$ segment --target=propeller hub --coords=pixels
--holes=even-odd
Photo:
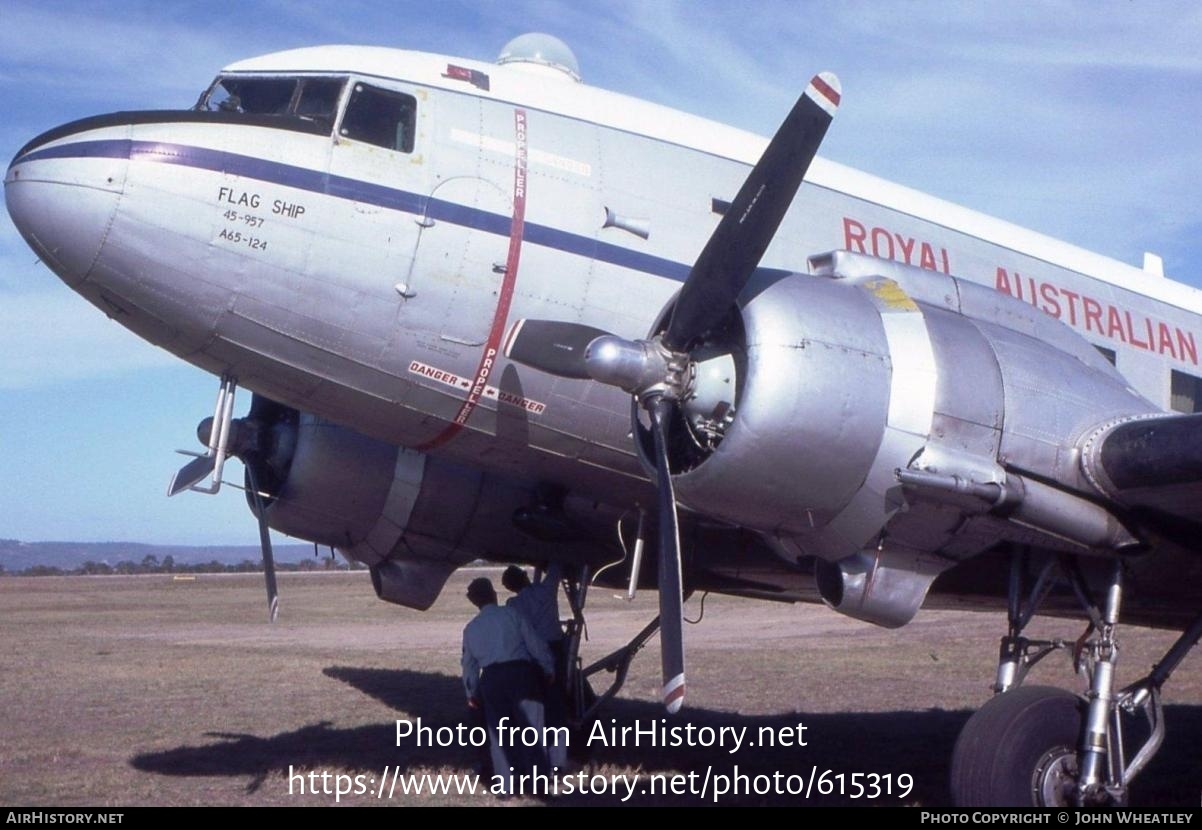
[[[213,429],[214,421],[214,417],[206,417],[197,424],[196,435],[199,443],[204,446],[208,446],[210,442],[210,437]]]
[[[227,451],[230,456],[246,461],[247,455],[260,449],[260,436],[261,426],[260,422],[249,417],[231,420],[227,442]],[[202,445],[209,445],[214,422],[213,417],[206,417],[197,425],[197,438]]]
[[[586,349],[584,358],[589,376],[599,382],[618,387],[645,400],[651,396],[662,396],[672,400],[678,399],[683,391],[683,374],[688,365],[688,356],[668,350],[657,337],[651,340],[628,340],[612,335],[604,335],[592,341]]]

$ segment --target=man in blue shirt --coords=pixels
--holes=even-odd
[[[470,583],[466,596],[480,611],[464,628],[462,666],[464,684],[469,706],[482,708],[490,735],[490,753],[495,776],[501,776],[503,794],[513,795],[515,776],[532,773],[537,765],[540,773],[551,774],[545,750],[540,744],[528,748],[523,741],[502,736],[499,730],[505,717],[505,727],[533,727],[541,737],[544,733],[544,679],[549,684],[554,678],[554,665],[545,641],[537,635],[527,620],[514,609],[497,605],[495,589],[487,578],[477,578]]]

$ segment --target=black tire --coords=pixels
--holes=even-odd
[[[953,754],[951,773],[951,793],[958,807],[1045,807],[1070,806],[1077,773],[1077,751],[1083,723],[1084,703],[1080,698],[1065,690],[1043,686],[1023,686],[994,697],[970,718],[959,735]]]

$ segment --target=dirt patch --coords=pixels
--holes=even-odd
[[[452,728],[468,719],[458,676],[460,633],[470,615],[459,574],[433,609],[423,614],[377,601],[364,574],[283,574],[281,623],[268,626],[260,579],[254,575],[199,577],[193,582],[174,582],[167,576],[126,577],[0,578],[4,641],[0,656],[0,802],[28,805],[328,804],[335,796],[309,792],[323,773],[362,783],[364,791],[341,799],[352,804],[493,804],[490,795],[401,795],[378,799],[379,781],[409,775],[471,776],[480,756],[471,746],[423,747],[395,739],[397,718]],[[807,746],[675,747],[594,743],[581,768],[586,775],[661,777],[740,772],[750,776],[874,773],[893,782],[911,775],[913,786],[905,796],[883,796],[876,803],[946,806],[948,765],[955,737],[972,710],[988,699],[1002,619],[995,615],[929,611],[900,631],[885,631],[815,607],[780,605],[709,596],[702,624],[686,626],[690,697],[683,717],[661,721],[658,640],[653,640],[636,662],[621,698],[606,713],[607,726],[668,726],[744,730],[745,737],[804,733]],[[1194,807],[1202,785],[1194,748],[1202,738],[1202,658],[1193,653],[1166,690],[1169,732],[1163,751],[1134,787],[1135,804]],[[654,593],[644,593],[631,605],[597,589],[591,599],[587,659],[599,656],[624,643],[654,615]],[[1174,637],[1166,632],[1124,628],[1119,681],[1130,681],[1146,670]],[[863,800],[812,791],[810,795],[725,796],[720,803],[855,804]],[[1053,656],[1036,670],[1034,681],[1080,688],[1065,659]],[[634,793],[626,803],[697,804],[696,796]],[[625,793],[561,797],[556,804],[620,804]],[[1075,638],[1076,624],[1037,620],[1033,632]],[[685,613],[699,614],[695,599]]]

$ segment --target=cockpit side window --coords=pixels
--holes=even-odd
[[[336,113],[343,84],[343,79],[325,79],[311,78],[303,81],[297,99],[295,110],[296,114],[302,116],[324,117],[332,120]]]
[[[293,111],[298,116],[319,121],[332,130],[344,84],[344,79],[316,78],[309,78],[302,81],[296,95]]]
[[[416,99],[412,96],[356,82],[339,131],[341,136],[397,151],[408,153],[413,151],[416,122]]]

